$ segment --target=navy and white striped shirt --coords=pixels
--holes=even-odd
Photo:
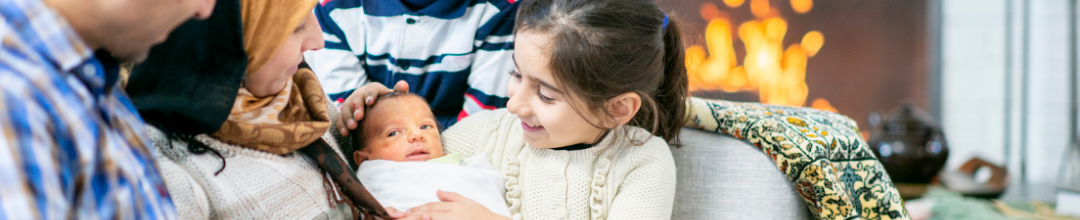
[[[359,86],[371,82],[378,82],[391,86],[399,80],[408,81],[411,91],[427,99],[441,124],[450,126],[460,118],[477,111],[504,107],[507,100],[506,85],[514,65],[512,59],[514,18],[517,8],[513,0],[440,0],[418,10],[411,9],[399,0],[325,0],[314,10],[324,33],[325,49],[306,53],[305,58],[319,78],[330,97],[340,102]]]

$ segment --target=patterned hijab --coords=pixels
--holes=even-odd
[[[286,84],[285,88],[276,95],[263,97],[256,97],[243,87],[239,88],[228,118],[212,136],[227,143],[276,154],[285,154],[293,152],[312,143],[326,133],[331,124],[328,114],[326,97],[315,75],[307,68],[299,70]],[[246,74],[250,75],[264,66],[310,12],[317,2],[313,0],[241,0],[241,13],[244,37],[244,51],[248,54]]]

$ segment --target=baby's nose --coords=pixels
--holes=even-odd
[[[409,134],[409,138],[410,142],[413,142],[424,139],[420,132],[410,132]]]

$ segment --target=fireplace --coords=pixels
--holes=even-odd
[[[658,0],[659,6],[681,22],[688,48],[686,57],[693,95],[708,98],[793,106],[808,106],[838,112],[856,120],[863,131],[869,130],[869,118],[872,112],[884,113],[907,103],[937,113],[931,90],[933,81],[930,18],[928,1],[892,0],[859,1],[853,0],[822,1],[802,0]]]

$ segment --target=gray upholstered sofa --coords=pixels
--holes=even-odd
[[[689,128],[684,128],[680,135],[682,148],[671,148],[677,168],[677,190],[672,219],[811,219],[809,212],[800,196],[789,181],[766,154],[748,142],[726,135]]]

